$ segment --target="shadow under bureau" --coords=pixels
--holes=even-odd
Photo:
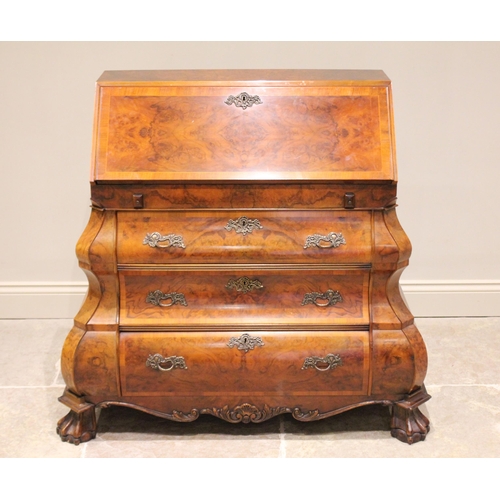
[[[243,70],[231,71],[105,71],[97,84],[91,188],[92,210],[90,220],[76,247],[79,264],[89,280],[88,295],[63,346],[62,371],[67,388],[59,400],[71,409],[56,428],[63,441],[78,444],[96,437],[95,407],[126,406],[180,422],[191,422],[206,413],[232,422],[260,422],[286,412],[303,421],[320,419],[366,404],[382,404],[391,406],[391,435],[409,444],[425,439],[430,423],[417,407],[429,399],[423,383],[427,367],[426,348],[400,292],[399,279],[410,258],[411,245],[396,217],[396,165],[390,80],[381,71]]]

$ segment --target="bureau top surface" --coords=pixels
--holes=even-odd
[[[231,181],[396,181],[396,171],[390,79],[380,70],[174,70],[170,71],[108,71],[102,75],[97,84],[93,163],[91,180],[99,182],[171,181],[196,182]]]
[[[285,70],[263,70],[249,69],[247,70],[139,70],[105,71],[98,80],[98,85],[103,86],[209,86],[336,86],[386,86],[391,82],[382,70],[305,70],[301,69]]]

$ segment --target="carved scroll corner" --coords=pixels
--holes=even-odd
[[[297,407],[292,410],[291,414],[295,420],[306,422],[313,421],[321,419],[322,417],[318,409],[303,411],[301,408]]]

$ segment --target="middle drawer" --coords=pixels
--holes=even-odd
[[[141,271],[129,270],[120,272],[120,325],[129,327],[174,326],[184,325],[192,327],[216,326],[223,325],[235,328],[263,325],[317,325],[323,327],[338,325],[367,325],[369,321],[368,307],[369,271],[363,269],[346,271],[340,270],[236,270],[232,271],[215,269],[199,271],[171,270],[154,271],[150,270]]]
[[[194,211],[164,211],[118,212],[117,256],[119,264],[161,264],[234,262],[243,263],[298,263],[369,264],[371,260],[371,214],[367,211],[329,211],[325,210],[303,211],[286,210],[222,211]]]

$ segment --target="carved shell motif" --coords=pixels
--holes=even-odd
[[[232,408],[227,405],[221,408],[209,408],[201,410],[201,413],[212,415],[232,423],[257,423],[262,422],[280,414],[292,411],[286,407],[278,407],[272,408],[267,405],[260,409],[254,405],[247,403],[245,403]]]

